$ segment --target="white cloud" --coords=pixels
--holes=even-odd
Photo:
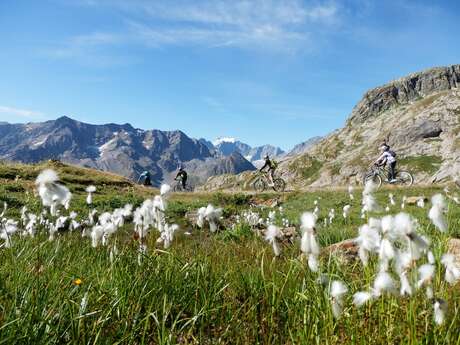
[[[300,50],[310,50],[317,30],[339,23],[339,8],[334,1],[325,2],[313,1],[308,5],[299,0],[208,0],[194,1],[178,0],[174,2],[137,0],[126,1],[114,0],[78,0],[74,3],[92,8],[96,6],[107,7],[120,11],[125,20],[117,32],[96,32],[71,38],[66,44],[49,50],[49,55],[59,58],[67,58],[78,57],[86,60],[93,55],[105,55],[98,49],[131,44],[158,48],[168,46],[200,46],[209,48],[232,47],[249,50],[259,50],[291,53]]]
[[[31,110],[21,109],[5,106],[0,106],[0,114],[3,114],[22,118],[35,119],[39,119],[43,118],[44,114],[40,112]]]

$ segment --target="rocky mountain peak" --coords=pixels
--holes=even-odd
[[[143,170],[151,170],[153,182],[157,185],[163,182],[170,182],[178,166],[185,165],[194,183],[204,182],[209,176],[219,173],[238,173],[242,171],[255,169],[243,156],[236,159],[224,159],[210,150],[203,142],[189,137],[182,131],[143,130],[134,128],[129,124],[120,125],[114,124],[97,125],[80,122],[63,115],[55,120],[39,123],[17,124],[13,125],[5,124],[0,124],[0,159],[30,163],[52,158],[61,160],[68,163],[109,171],[128,177],[136,179]]]
[[[354,108],[348,120],[348,124],[357,125],[366,121],[370,118],[375,117],[387,110],[419,100],[424,97],[443,91],[454,89],[460,86],[460,65],[453,65],[445,67],[438,67],[414,73],[381,86],[367,91],[359,103]]]

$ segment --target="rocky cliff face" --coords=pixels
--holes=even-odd
[[[343,128],[332,133],[302,153],[286,157],[279,166],[279,174],[286,179],[291,188],[299,188],[355,184],[361,181],[363,173],[378,156],[381,144],[385,139],[397,153],[399,167],[410,170],[414,174],[416,183],[426,183],[446,181],[454,178],[460,174],[460,64],[447,67],[435,68],[413,74],[368,91],[355,107]],[[218,189],[218,176],[207,181]]]
[[[348,121],[347,125],[357,125],[377,116],[386,111],[402,105],[414,102],[430,95],[444,91],[451,90],[460,87],[460,65],[452,65],[454,66],[434,68],[424,71],[412,74],[406,77],[396,80],[385,85],[368,91],[354,108]]]
[[[91,125],[76,121],[67,117],[62,117],[56,120],[40,123],[18,124],[0,123],[0,159],[29,163],[42,161],[51,158],[74,164],[113,172],[134,179],[144,170],[149,170],[152,174],[153,180],[155,184],[170,180],[180,164],[185,165],[196,183],[202,182],[213,174],[232,173],[237,173],[255,168],[242,157],[222,157],[209,149],[207,145],[201,141],[190,138],[180,131],[141,130],[133,128],[130,124],[120,125],[115,124],[99,125]]]

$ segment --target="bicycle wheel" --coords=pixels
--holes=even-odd
[[[264,191],[266,187],[266,183],[261,179],[259,177],[253,184],[254,189],[258,192],[262,192]]]
[[[175,186],[174,184],[173,191],[174,192],[181,192],[182,190],[182,189],[181,185],[177,184]]]
[[[273,187],[276,192],[284,192],[286,185],[285,181],[283,179],[279,178],[275,178],[274,181],[274,187]]]
[[[396,179],[398,184],[406,186],[411,186],[413,183],[413,179],[414,181],[412,174],[406,171],[398,171]]]
[[[382,184],[382,179],[380,175],[372,173],[365,175],[364,180],[363,178],[363,183],[365,186],[368,181],[372,181],[378,187],[380,187]]]

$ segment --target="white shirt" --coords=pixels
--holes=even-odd
[[[395,157],[392,156],[389,151],[384,151],[380,157],[379,157],[377,161],[392,163],[397,161],[396,160]]]

